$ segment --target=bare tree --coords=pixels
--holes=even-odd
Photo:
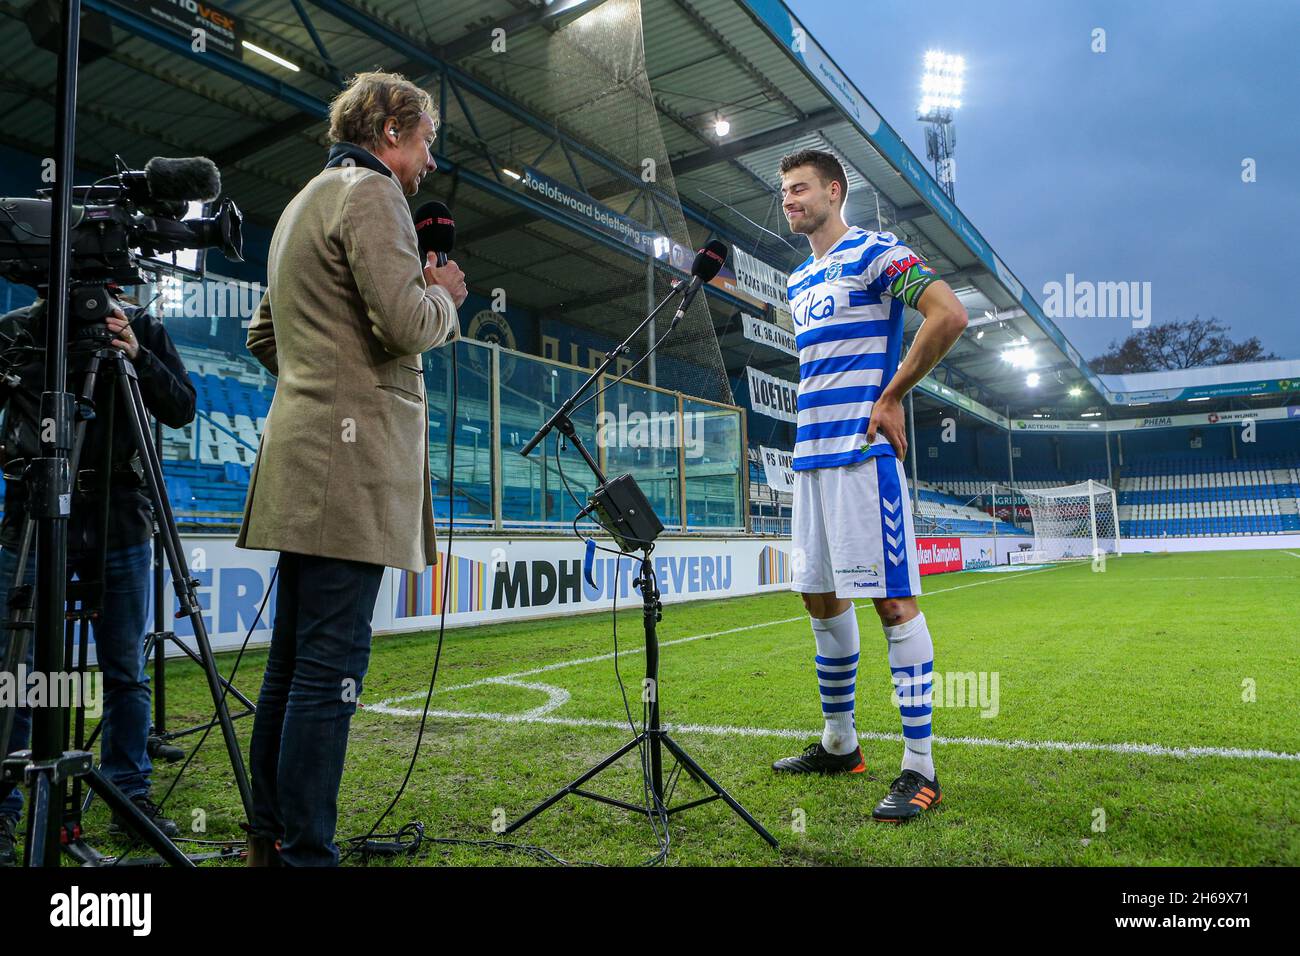
[[[1202,319],[1198,316],[1190,320],[1169,322],[1134,332],[1121,342],[1112,341],[1107,351],[1091,360],[1092,369],[1101,374],[1117,374],[1195,368],[1216,365],[1272,360],[1279,357],[1265,351],[1257,336],[1236,343],[1229,338],[1227,327],[1214,317]]]

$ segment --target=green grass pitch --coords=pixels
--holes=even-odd
[[[675,737],[782,842],[773,852],[719,801],[672,817],[670,863],[676,865],[1203,865],[1298,865],[1300,856],[1300,553],[1260,552],[1130,555],[1108,561],[1103,574],[1080,562],[1034,572],[952,574],[927,578],[921,603],[936,644],[935,759],[946,799],[939,808],[904,828],[872,823],[869,812],[897,771],[901,748],[883,637],[869,601],[857,606],[863,638],[856,714],[869,774],[813,779],[774,775],[769,764],[816,739],[821,725],[810,630],[797,595],[787,593],[665,606],[660,694],[666,723],[683,726]],[[431,836],[492,840],[494,817],[513,819],[625,741],[630,733],[615,677],[609,612],[449,631],[423,750],[405,795],[383,830],[420,818]],[[340,797],[339,837],[365,831],[403,779],[419,718],[385,711],[421,709],[434,650],[433,634],[376,637]],[[572,860],[632,865],[658,849],[644,816],[569,796],[512,837]],[[202,809],[208,839],[240,838],[238,803],[218,734],[213,734],[166,804],[185,829]],[[169,664],[169,725],[197,722],[207,713],[207,688],[195,666]],[[644,666],[638,604],[618,613],[621,670],[637,719]],[[531,857],[487,848],[426,844],[418,856],[378,864],[527,864]],[[633,802],[641,800],[639,765],[629,757],[590,787]],[[254,698],[265,655],[247,652],[235,683]],[[86,828],[104,849],[105,810],[94,807]],[[673,799],[683,803],[707,792],[683,777]],[[155,798],[164,793],[177,768],[163,765],[156,771]],[[972,673],[975,691],[961,707],[955,693]],[[246,750],[251,720],[238,722]],[[234,656],[219,657],[227,673]]]

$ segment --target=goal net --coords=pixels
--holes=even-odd
[[[1044,560],[1090,559],[1098,554],[1119,555],[1118,517],[1115,491],[1108,486],[1093,479],[1088,481],[1056,488],[1019,489],[1030,510],[1035,541],[1033,550]]]

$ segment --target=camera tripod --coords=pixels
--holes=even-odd
[[[88,422],[97,416],[93,401],[100,378],[107,373],[117,381],[117,401],[106,402],[105,460],[102,465],[101,532],[107,531],[108,492],[112,478],[111,457],[113,418],[118,405],[127,419],[138,460],[137,476],[148,492],[158,532],[156,539],[170,567],[179,610],[177,616],[190,618],[198,652],[185,651],[203,668],[246,817],[251,811],[251,788],[225,697],[230,693],[251,711],[251,703],[218,674],[197,594],[198,583],[184,561],[182,545],[163,479],[158,452],[146,427],[147,415],[133,363],[110,343],[111,336],[103,326],[83,328],[74,347],[85,368],[70,453],[70,476],[76,476]],[[82,783],[100,797],[132,834],[148,843],[165,863],[180,866],[194,865],[125,795],[94,766],[92,753],[81,749],[64,750],[52,758],[34,760],[32,751],[20,751],[5,757],[0,775],[0,800],[14,787],[25,783],[30,790],[25,863],[39,865],[58,861],[49,841],[55,833],[73,857],[92,865],[104,859],[80,839],[79,796]],[[27,566],[38,521],[37,503],[51,491],[36,481],[27,487],[29,509],[17,548],[18,566],[11,592],[9,614],[10,639],[4,665],[7,672],[16,674],[33,637],[36,589],[27,584]],[[65,618],[63,645],[37,647],[37,670],[50,674],[58,673],[72,649],[73,620],[80,620],[82,629],[76,664],[84,673],[88,618],[96,616],[92,608],[103,591],[103,554],[107,536],[101,533],[98,581],[65,592],[80,609]],[[33,708],[33,741],[61,740],[66,749],[69,729],[62,708]],[[112,306],[106,293],[76,291],[68,311],[77,323],[104,317]],[[0,710],[0,743],[8,745],[15,711],[12,707]],[[155,625],[159,623],[162,593],[155,591]],[[76,722],[79,747],[84,716],[78,708]],[[36,588],[46,587],[39,562]],[[58,571],[66,576],[66,549]],[[75,792],[72,801],[65,799],[70,781]],[[65,521],[70,507],[64,502],[62,512]],[[162,569],[155,568],[155,583]]]

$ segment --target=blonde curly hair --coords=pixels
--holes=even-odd
[[[399,74],[376,71],[357,73],[331,102],[329,136],[331,143],[348,142],[371,149],[382,143],[384,122],[389,117],[395,117],[400,133],[417,128],[422,113],[430,113],[436,130],[439,122],[438,113],[430,94]]]

